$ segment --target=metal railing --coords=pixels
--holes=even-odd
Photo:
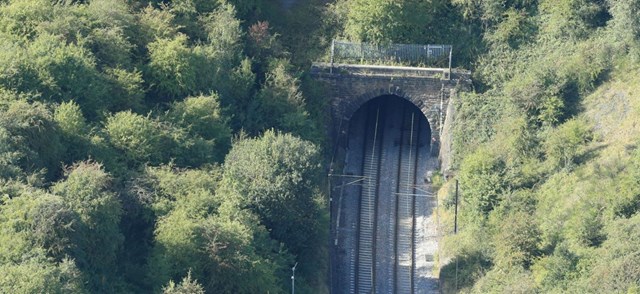
[[[337,63],[340,64],[389,64],[410,66],[451,68],[452,49],[452,45],[429,45],[407,44],[380,44],[356,43],[343,41],[333,40],[331,48],[331,64]]]

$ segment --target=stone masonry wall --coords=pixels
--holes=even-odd
[[[461,89],[466,89],[470,86],[469,73],[463,72],[458,72],[451,74],[451,80],[440,79],[444,75],[436,74],[429,76],[417,76],[408,74],[406,69],[394,69],[390,67],[382,69],[373,68],[367,70],[369,74],[362,74],[361,67],[353,73],[344,68],[330,72],[325,68],[314,67],[311,72],[315,80],[324,82],[327,95],[330,102],[332,121],[332,138],[338,142],[345,142],[339,138],[345,136],[350,118],[359,108],[371,99],[385,95],[395,95],[407,99],[419,108],[427,118],[431,129],[433,148],[432,156],[437,156],[442,125],[446,118],[446,110],[449,103],[449,98]]]

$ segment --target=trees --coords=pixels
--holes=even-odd
[[[320,166],[317,147],[310,143],[288,134],[282,134],[271,130],[266,132],[259,138],[242,140],[234,144],[225,161],[223,181],[223,191],[237,198],[241,207],[246,207],[260,216],[261,220],[270,231],[273,238],[285,244],[295,254],[310,246],[308,240],[318,232],[319,210],[315,198],[317,194],[317,181]]]
[[[610,6],[609,10],[612,16],[611,24],[612,30],[618,40],[628,43],[631,48],[637,47],[638,40],[640,37],[640,24],[637,17],[635,17],[640,9],[640,2],[635,0],[627,0],[625,1],[607,1]],[[634,43],[636,46],[633,46]]]
[[[73,101],[64,102],[55,108],[53,118],[60,129],[61,137],[61,142],[67,147],[67,151],[64,157],[64,162],[69,163],[85,159],[88,152],[89,143],[87,138],[90,130],[85,118],[78,104]]]
[[[118,150],[122,151],[126,162],[133,166],[137,166],[147,161],[158,162],[162,159],[162,155],[161,144],[164,138],[159,124],[148,116],[146,117],[133,113],[129,111],[119,112],[106,119],[105,132],[108,137],[110,143]]]
[[[188,95],[195,88],[197,74],[195,70],[195,61],[191,49],[187,47],[187,36],[183,34],[179,34],[171,39],[165,38],[157,39],[148,45],[150,60],[148,71],[149,82],[161,93],[165,93],[171,98]]]
[[[547,158],[552,165],[553,166],[561,168],[571,168],[579,158],[583,151],[581,150],[583,145],[591,140],[591,135],[586,122],[575,119],[569,121],[562,125],[556,130],[549,135],[545,143],[545,147]]]
[[[85,293],[84,280],[74,261],[67,256],[77,252],[74,244],[80,235],[76,230],[80,228],[77,222],[77,216],[67,207],[61,198],[16,182],[0,182],[0,189],[3,199],[0,203],[0,227],[0,270],[4,273],[0,278],[0,292],[23,293],[43,292],[54,293]]]
[[[189,272],[186,277],[184,277],[182,281],[177,285],[171,280],[168,285],[163,288],[163,293],[166,294],[205,294],[204,288],[195,280],[191,280],[191,272]]]
[[[196,95],[213,91],[219,92],[223,96],[223,100],[243,97],[226,97],[227,95],[240,94],[246,95],[242,89],[250,86],[242,83],[242,76],[227,75],[237,68],[241,68],[242,54],[241,42],[243,34],[240,26],[240,22],[235,16],[235,8],[229,4],[224,3],[217,5],[212,11],[208,9],[200,13],[198,9],[187,14],[195,14],[193,22],[187,30],[187,34],[179,32],[172,34],[163,33],[154,39],[148,46],[150,61],[145,73],[148,81],[154,90],[155,98],[161,101],[172,100],[190,95]],[[149,12],[144,15],[145,22],[161,25],[166,28],[168,22],[173,22],[175,14],[164,14],[160,12]],[[172,7],[173,12],[178,9],[175,2]],[[149,29],[151,34],[160,34],[155,30]],[[189,5],[190,1],[186,1],[181,4]],[[234,86],[242,86],[234,90]],[[240,81],[235,80],[240,77]]]
[[[258,93],[256,97],[249,106],[248,120],[246,123],[249,131],[254,134],[270,128],[276,128],[287,132],[291,132],[303,137],[313,134],[313,128],[306,109],[303,95],[299,88],[299,80],[293,76],[289,71],[288,62],[284,60],[274,60],[271,64],[270,70],[267,74],[265,83]]]
[[[190,273],[210,292],[235,293],[252,293],[265,290],[277,293],[282,291],[277,274],[283,266],[282,260],[287,260],[287,253],[278,251],[278,247],[268,236],[267,232],[254,215],[233,205],[232,199],[216,191],[218,178],[214,176],[206,177],[207,171],[178,171],[166,167],[147,170],[149,178],[142,183],[146,190],[158,196],[148,202],[158,218],[155,229],[154,245],[151,253],[150,270],[150,278],[156,287],[164,286],[170,280],[178,279]]]
[[[407,0],[399,1],[377,0],[354,0],[345,2],[346,8],[344,35],[353,40],[374,43],[427,43],[436,41],[434,35],[438,33],[433,31],[436,27],[436,13],[445,7],[446,2],[437,0],[431,1],[425,1]]]
[[[39,102],[30,103],[23,100],[17,100],[11,102],[0,110],[2,114],[0,117],[0,129],[4,130],[6,135],[4,143],[9,152],[7,154],[9,162],[16,163],[26,174],[37,173],[43,170],[46,175],[48,180],[54,179],[60,172],[62,165],[62,156],[66,148],[61,143],[61,136],[59,128],[53,119],[51,110],[44,104]],[[18,171],[14,169],[14,173]]]
[[[462,9],[467,21],[481,24],[486,53],[478,59],[475,80],[477,94],[463,96],[457,104],[454,140],[459,145],[457,177],[461,184],[462,235],[448,237],[450,242],[464,243],[469,242],[480,248],[490,248],[484,267],[468,261],[468,255],[456,253],[463,265],[459,272],[473,272],[475,280],[464,285],[470,292],[596,292],[635,291],[635,286],[629,281],[637,277],[629,255],[624,261],[602,255],[613,235],[608,226],[637,215],[637,181],[628,178],[634,169],[634,150],[626,150],[624,146],[637,141],[637,130],[630,131],[626,117],[620,119],[614,107],[622,107],[629,112],[634,106],[627,107],[628,88],[610,80],[618,74],[626,76],[620,66],[637,58],[631,29],[621,31],[620,23],[632,24],[625,15],[634,11],[632,2],[573,1],[456,1],[455,5]],[[483,238],[477,238],[468,231],[483,232]],[[598,279],[617,282],[596,285]],[[444,268],[443,274],[452,278],[450,268]],[[603,265],[595,272],[590,272],[596,264]],[[527,195],[523,210],[522,195]],[[613,135],[614,130],[626,135]]]
[[[73,255],[77,260],[79,266],[88,276],[92,289],[99,291],[110,291],[114,290],[115,271],[118,251],[123,241],[123,237],[118,226],[122,215],[122,208],[115,194],[109,190],[111,177],[103,170],[101,165],[89,162],[81,162],[67,172],[66,179],[55,184],[52,188],[53,193],[62,197],[70,209],[78,215],[80,222],[81,239],[75,242],[79,252]]]
[[[480,149],[468,156],[462,164],[462,168],[460,177],[461,183],[465,188],[464,196],[471,206],[470,208],[481,215],[487,216],[501,200],[503,193],[507,191],[507,179],[504,178],[504,162],[490,151],[485,149]]]
[[[294,259],[288,248],[273,239],[263,220],[254,212],[239,204],[238,192],[217,192],[222,172],[217,166],[224,160],[234,136],[242,137],[246,128],[255,136],[274,126],[310,137],[317,128],[308,116],[296,69],[286,61],[273,60],[289,56],[273,31],[257,51],[246,57],[245,28],[275,10],[255,1],[150,1],[136,2],[95,0],[64,3],[35,0],[0,1],[0,113],[0,272],[0,292],[44,292],[51,293],[180,291],[237,293],[282,292],[288,278],[287,265]],[[318,188],[298,179],[286,185],[303,185],[289,194],[304,193],[308,199],[295,203],[295,210],[306,210],[296,219],[315,227],[293,233],[309,233],[314,236],[296,236],[301,240],[317,236]],[[317,161],[318,148],[297,142],[305,146],[286,149],[292,152],[314,149],[306,159]],[[297,163],[296,171],[307,177],[306,166]],[[282,231],[278,237],[285,241],[288,232]],[[270,155],[285,158],[276,149]],[[171,279],[182,284],[168,284]]]
[[[217,161],[221,160],[229,147],[231,138],[231,129],[227,126],[227,122],[222,113],[218,95],[214,94],[207,96],[187,97],[185,100],[173,103],[170,109],[166,114],[166,119],[171,122],[176,126],[185,129],[190,136],[203,140],[202,151],[195,150],[197,155],[201,151],[203,155],[197,156],[193,153],[189,154],[200,161],[192,160],[187,160],[196,165],[208,162]],[[192,150],[199,147],[196,145]]]
[[[10,293],[54,293],[58,294],[67,293],[86,293],[80,274],[72,260],[65,260],[60,263],[52,263],[42,257],[27,260],[17,264],[4,264],[0,265],[0,271],[4,272],[0,280],[0,291]]]

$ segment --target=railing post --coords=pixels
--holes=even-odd
[[[448,79],[451,79],[452,62],[452,46],[450,46],[449,49],[450,49],[449,56],[449,64],[448,68],[449,66],[448,75]]]
[[[335,43],[335,39],[332,39],[331,51],[330,62],[330,73],[334,72],[333,71],[334,61]]]

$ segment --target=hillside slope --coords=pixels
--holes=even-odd
[[[451,233],[453,225],[454,180],[445,184],[439,193],[441,206],[439,214],[442,231],[446,234],[440,258],[442,264],[441,275],[446,293],[461,291],[478,293],[499,292],[604,293],[624,292],[635,293],[640,285],[640,166],[640,77],[637,63],[624,59],[628,62],[616,62],[607,76],[601,80],[600,85],[582,96],[572,117],[557,126],[529,129],[518,116],[501,109],[510,103],[485,95],[472,94],[456,104],[462,114],[457,117],[459,124],[486,122],[488,126],[473,128],[473,138],[489,133],[490,139],[463,147],[473,150],[463,155],[456,178],[460,181],[459,235]],[[461,144],[460,136],[469,136],[470,131],[458,128],[457,143]],[[495,119],[486,113],[504,112]],[[456,276],[456,258],[459,266]]]

